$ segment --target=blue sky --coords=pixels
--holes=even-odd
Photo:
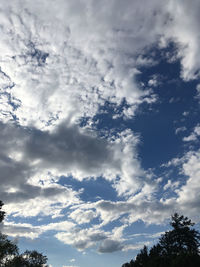
[[[26,1],[14,0],[6,1],[2,0],[0,4],[0,177],[1,184],[0,194],[7,216],[0,230],[17,240],[21,250],[36,249],[48,256],[50,267],[83,267],[120,266],[135,256],[145,243],[150,247],[156,243],[161,234],[169,229],[169,218],[175,211],[194,219],[199,230],[200,184],[200,100],[199,15],[200,5],[199,1],[174,0],[162,2],[157,0],[150,1],[140,0],[132,1],[58,0]]]

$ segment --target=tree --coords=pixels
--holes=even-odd
[[[0,266],[6,266],[9,261],[14,257],[18,255],[18,247],[11,241],[7,239],[7,236],[0,233]]]
[[[2,206],[4,205],[2,201],[0,199],[0,224],[3,220],[5,215],[5,213],[6,212],[2,211]]]
[[[7,238],[7,236],[1,233],[0,234],[0,267],[48,267],[47,262],[47,257],[42,254],[37,252],[36,250],[32,251],[27,250],[23,253],[19,255],[19,250],[16,244]],[[2,209],[3,203],[4,202],[0,201],[0,223],[4,219],[5,213]]]
[[[0,266],[6,266],[7,263],[10,259],[18,254],[18,249],[16,245],[14,243],[7,239],[7,236],[0,233]],[[5,216],[5,212],[3,211],[2,210],[2,206],[4,205],[2,201],[0,199],[0,223],[2,222]]]
[[[170,225],[172,226],[172,230],[164,233],[159,240],[158,244],[152,247],[149,252],[146,246],[138,253],[135,260],[125,265],[124,267],[181,267],[200,267],[200,257],[199,253],[200,241],[200,235],[198,231],[193,228],[194,224],[188,218],[183,216],[184,215],[179,216],[177,212],[170,218],[172,219]]]
[[[129,267],[131,265],[129,263],[125,263],[121,266],[124,267]]]
[[[173,228],[173,230],[167,232],[160,238],[160,242],[159,242],[162,248],[164,254],[169,255],[178,255],[186,253],[187,254],[197,255],[199,252],[200,240],[200,236],[199,232],[192,228],[191,230],[191,227],[195,225],[187,217],[181,216],[179,216],[176,212],[172,217],[172,221],[170,224]]]
[[[134,263],[131,265],[137,267],[144,266],[146,267],[148,265],[146,265],[148,258],[148,250],[147,246],[144,246],[143,249],[140,250],[140,252],[136,257],[135,263]]]
[[[6,266],[7,267],[43,267],[48,267],[48,265],[46,265],[47,261],[47,257],[38,252],[34,250],[35,251],[30,251],[26,250],[23,254],[15,256]]]

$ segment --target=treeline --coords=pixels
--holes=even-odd
[[[47,262],[47,257],[42,254],[37,252],[38,251],[31,251],[27,250],[23,253],[21,254],[20,255],[18,246],[13,242],[7,238],[8,237],[0,232],[0,267],[48,267]],[[0,201],[0,223],[2,222],[5,216],[5,212],[1,210],[3,205],[2,201]]]
[[[132,260],[128,263],[123,264],[122,267],[200,267],[200,255],[199,251],[200,243],[200,233],[192,227],[195,225],[187,217],[181,216],[176,213],[172,216],[171,225],[173,230],[165,232],[160,238],[158,243],[149,250],[146,245],[136,257],[135,260]]]

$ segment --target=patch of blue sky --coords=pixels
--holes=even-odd
[[[138,236],[138,238],[139,238],[146,235],[148,236],[157,234],[158,233],[162,232],[166,230],[166,224],[156,224],[158,225],[145,223],[143,221],[139,220],[138,220],[126,228],[124,231],[125,236],[127,236],[129,237],[130,235],[134,237],[134,238]]]
[[[177,193],[176,193],[175,189],[179,188],[184,185],[185,185],[188,178],[189,177],[187,177],[181,173],[179,171],[176,167],[172,167],[174,168],[170,168],[170,171],[166,170],[158,174],[161,174],[157,177],[161,177],[162,179],[162,180],[159,184],[159,189],[156,193],[157,198],[160,199],[162,198],[165,199],[173,197],[177,197]],[[168,185],[170,186],[167,186]]]
[[[102,137],[106,137],[109,134],[116,134],[125,129],[126,129],[126,125],[122,116],[121,116],[123,109],[128,107],[128,104],[127,104],[125,99],[123,99],[121,103],[118,105],[114,103],[107,101],[103,105],[99,107],[98,112],[92,119],[92,121],[94,125],[93,126],[97,131],[98,135]],[[86,126],[90,118],[83,117],[80,122],[80,127]],[[120,115],[116,118],[112,117],[117,114]]]
[[[74,248],[68,245],[63,246],[63,244],[54,237],[49,235],[43,235],[33,240],[25,238],[21,238],[19,239],[19,243],[20,251],[22,252],[27,249],[32,250],[34,250],[36,246],[38,250],[39,251],[45,255],[49,252],[48,258],[49,262],[55,267],[59,267],[65,265],[70,265],[70,259],[74,258],[76,260],[81,262],[81,261],[84,256],[82,253],[78,251]]]
[[[157,167],[165,162],[169,161],[171,158],[179,156],[183,154],[184,150],[182,139],[180,136],[175,134],[176,128],[185,126],[187,130],[185,133],[190,133],[192,129],[199,121],[199,106],[198,101],[195,97],[196,93],[196,87],[199,81],[196,80],[188,82],[181,80],[179,77],[181,69],[180,64],[180,60],[178,59],[174,62],[167,62],[166,58],[161,58],[159,64],[156,65],[149,68],[148,67],[140,69],[141,72],[138,76],[138,82],[144,83],[144,87],[149,87],[148,83],[154,74],[155,75],[162,78],[160,82],[157,86],[153,86],[151,87],[153,91],[157,96],[158,100],[150,106],[145,103],[140,105],[136,117],[132,120],[125,122],[128,127],[135,131],[140,133],[141,139],[141,143],[139,147],[139,154],[142,155],[142,164],[144,168]],[[183,116],[184,112],[189,112],[189,116]]]
[[[139,153],[142,165],[145,169],[153,167],[158,167],[172,158],[182,155],[185,149],[182,139],[184,135],[189,135],[193,128],[199,121],[199,104],[196,95],[196,88],[199,80],[185,81],[180,78],[181,67],[180,63],[180,59],[175,57],[174,61],[169,62],[169,55],[176,55],[176,48],[175,44],[171,43],[168,47],[164,49],[152,48],[145,57],[149,54],[157,64],[150,66],[140,68],[140,74],[137,75],[137,82],[144,85],[143,91],[150,88],[157,97],[157,101],[153,103],[149,104],[145,102],[139,106],[133,119],[124,119],[120,115],[117,119],[113,118],[113,114],[121,114],[124,108],[128,106],[125,100],[118,106],[107,101],[104,106],[100,106],[98,114],[94,116],[93,121],[99,135],[105,136],[107,132],[114,134],[127,128],[131,129],[136,133],[140,135]],[[176,129],[184,126],[186,130],[180,134],[176,134]],[[156,85],[151,86],[149,82],[153,77],[158,80]],[[81,122],[81,126],[86,126],[88,118],[83,118]]]
[[[106,180],[102,177],[98,177],[97,179],[85,179],[82,181],[77,180],[70,176],[68,177],[64,177],[64,176],[60,178],[59,183],[60,184],[71,188],[76,191],[83,189],[83,190],[80,196],[82,200],[86,202],[95,201],[102,199],[106,200],[115,201],[119,199],[116,192],[112,187],[112,183]]]
[[[199,104],[196,95],[196,87],[200,80],[185,81],[180,78],[181,69],[180,58],[175,57],[174,61],[169,62],[169,55],[176,55],[176,46],[172,43],[165,49],[153,48],[150,52],[150,56],[158,63],[150,67],[144,67],[140,69],[140,73],[137,77],[138,84],[144,84],[144,90],[151,88],[152,92],[156,94],[157,98],[156,102],[150,104],[144,103],[140,105],[134,118],[125,120],[120,115],[117,119],[113,119],[113,114],[118,113],[119,115],[127,104],[124,100],[119,107],[107,101],[99,110],[99,113],[93,119],[97,130],[104,135],[108,132],[116,133],[127,128],[133,129],[131,130],[140,136],[140,142],[138,148],[139,157],[143,168],[146,169],[153,168],[154,175],[164,178],[160,184],[160,189],[156,194],[158,199],[176,196],[176,192],[170,186],[163,189],[169,180],[171,183],[178,182],[177,188],[186,183],[187,178],[180,170],[180,166],[170,166],[170,169],[161,165],[177,157],[181,157],[190,149],[196,150],[199,149],[199,143],[192,144],[183,142],[183,137],[188,136],[199,121]],[[186,127],[184,132],[176,133],[176,128]],[[153,78],[157,79],[157,83],[153,85],[149,81]]]
[[[72,263],[70,261],[72,258],[76,260],[73,263],[73,265],[83,267],[92,266],[100,267],[105,266],[121,266],[126,260],[127,262],[127,257],[133,257],[135,253],[131,252],[125,252],[117,251],[113,253],[107,253],[101,254],[96,252],[94,248],[93,249],[89,248],[84,251],[79,251],[72,247],[68,245],[63,246],[63,244],[55,238],[47,235],[48,236],[38,238],[33,240],[22,238],[20,238],[19,243],[20,248],[22,252],[27,249],[34,250],[36,246],[38,250],[44,254],[44,255],[48,253],[48,262],[51,263],[55,267],[60,267],[66,265],[72,265]]]

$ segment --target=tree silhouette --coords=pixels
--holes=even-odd
[[[164,253],[167,255],[177,255],[185,253],[194,254],[198,254],[199,250],[200,240],[200,234],[195,229],[191,229],[191,226],[194,226],[194,223],[190,222],[192,221],[187,218],[188,217],[180,216],[176,213],[172,216],[172,221],[170,224],[173,228],[173,230],[166,232],[160,239],[160,244]]]
[[[172,230],[164,233],[159,240],[158,244],[152,247],[149,252],[146,246],[138,253],[135,260],[125,264],[121,267],[182,267],[200,267],[200,257],[199,253],[200,241],[200,235],[198,231],[192,228],[194,225],[189,218],[182,216],[184,215],[179,216],[177,212],[172,216],[172,220],[170,224],[172,226]]]
[[[18,247],[11,241],[7,239],[7,236],[0,233],[0,266],[7,266],[7,263],[14,257],[18,255]]]
[[[0,199],[0,224],[3,220],[5,215],[5,213],[6,212],[2,211],[2,206],[4,205],[2,201]]]
[[[23,254],[19,254],[19,250],[16,244],[7,238],[7,236],[1,233],[0,234],[0,267],[48,267],[47,262],[47,257],[40,253],[34,250],[35,251],[30,251],[26,250]],[[4,202],[0,201],[0,223],[1,223],[5,216],[5,212],[3,211],[2,210],[3,203]]]
[[[28,250],[23,253],[23,254],[15,256],[14,258],[7,263],[6,267],[47,267],[46,263],[47,261],[47,257],[38,252],[34,250],[35,251],[28,251]]]

